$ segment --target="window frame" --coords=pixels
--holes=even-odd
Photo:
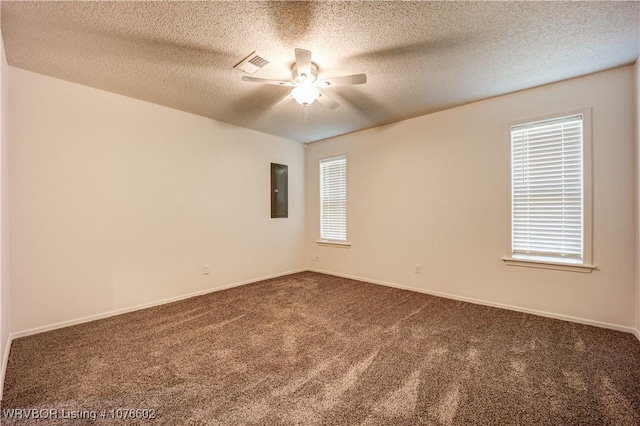
[[[315,241],[318,245],[339,247],[346,248],[352,246],[348,239],[349,234],[348,229],[349,203],[348,199],[349,189],[349,158],[347,153],[341,153],[319,158],[317,163],[318,165],[318,189],[319,193],[318,202],[318,225],[319,239]],[[322,238],[322,222],[323,218],[322,209],[322,162],[329,160],[335,159],[343,157],[345,161],[345,187],[346,191],[345,204],[345,239],[341,240]]]
[[[506,245],[507,255],[502,258],[506,265],[589,273],[596,268],[593,264],[593,252],[592,248],[593,238],[593,206],[592,193],[593,189],[592,150],[592,126],[591,107],[583,108],[519,120],[506,123],[505,130],[507,172],[506,177],[507,186],[506,213]],[[512,165],[512,151],[511,128],[515,126],[562,118],[574,115],[582,115],[582,144],[583,198],[583,221],[582,228],[583,248],[582,246],[583,256],[581,263],[563,262],[560,258],[554,259],[527,258],[523,256],[514,257],[512,243],[512,178],[513,174]]]

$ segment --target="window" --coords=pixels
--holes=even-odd
[[[321,240],[342,242],[346,241],[346,200],[347,190],[346,181],[347,157],[344,155],[320,160],[320,236]]]
[[[505,260],[569,266],[569,268],[554,267],[553,269],[569,269],[573,265],[579,270],[585,266],[588,273],[592,267],[590,263],[590,170],[588,166],[589,150],[585,121],[586,111],[539,121],[510,125],[511,178],[510,193],[511,216],[510,237],[511,257]]]

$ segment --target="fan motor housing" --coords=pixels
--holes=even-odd
[[[305,81],[310,81],[308,82],[314,83],[317,79],[318,72],[318,68],[316,64],[312,62],[310,67],[311,75],[306,77],[301,76],[298,72],[297,65],[295,62],[292,66],[292,78],[295,83],[299,84]]]

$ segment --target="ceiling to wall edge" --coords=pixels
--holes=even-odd
[[[631,66],[640,66],[640,56],[634,61],[605,69],[553,82],[485,98],[457,104],[453,104],[437,110],[420,112],[405,118],[348,132],[338,135],[306,142],[287,138],[283,136],[241,126],[203,115],[185,111],[169,106],[133,97],[103,89],[90,86],[69,80],[41,73],[14,65],[8,62],[9,67],[18,69],[54,79],[104,92],[113,94],[146,103],[159,106],[183,113],[205,118],[233,127],[280,138],[305,145],[321,142],[325,142],[345,136],[368,131],[377,128],[382,128],[418,118],[451,110],[511,95],[561,83]]]

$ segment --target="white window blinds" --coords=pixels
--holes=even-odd
[[[320,163],[320,224],[321,229],[320,233],[321,239],[328,240],[346,241],[346,172],[347,160],[346,156],[340,156],[321,160]]]
[[[512,177],[512,253],[513,257],[548,258],[571,263],[583,263],[584,182],[583,175],[583,116],[580,114],[566,117],[521,125],[511,127]]]

